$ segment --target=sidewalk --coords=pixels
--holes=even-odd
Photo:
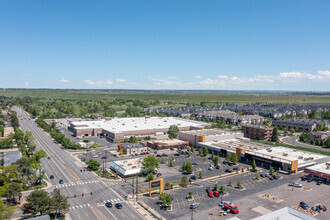
[[[147,220],[151,220],[158,219],[167,220],[157,212],[151,208],[142,201],[140,199],[137,203],[132,197],[130,194],[127,198],[127,203],[134,209],[144,218]]]

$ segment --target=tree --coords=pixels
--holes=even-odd
[[[258,172],[255,174],[255,178],[258,179],[260,178],[260,174]]]
[[[189,182],[187,176],[183,176],[181,180],[180,186],[181,185],[183,187],[187,187]]]
[[[100,166],[100,163],[97,161],[93,159],[90,160],[85,163],[89,166],[87,167],[93,170],[97,170]]]
[[[174,125],[171,125],[168,132],[168,136],[170,139],[177,138],[179,133],[179,129],[178,126]]]
[[[213,162],[215,166],[217,166],[219,162],[219,156],[215,156],[213,159]]]
[[[32,133],[28,131],[26,131],[24,138],[24,143],[27,144],[31,138],[32,137]]]
[[[325,143],[326,148],[327,147],[330,147],[330,137],[328,137]]]
[[[214,151],[212,151],[212,160],[214,157]]]
[[[182,167],[182,171],[183,169],[186,173],[191,174],[193,172],[193,168],[191,162],[189,161],[185,162],[187,163],[183,163]]]
[[[256,163],[254,159],[253,160],[252,165],[252,169],[255,170],[256,168]]]
[[[215,189],[213,190],[218,190],[218,184],[215,184],[213,188]]]
[[[271,174],[272,176],[275,171],[273,167],[270,167],[269,172],[270,176]]]
[[[50,194],[51,198],[51,207],[53,212],[55,212],[55,214],[56,218],[58,214],[66,214],[70,206],[68,202],[68,197],[66,196],[61,195],[59,190],[58,189],[54,189]]]
[[[230,159],[232,163],[236,164],[238,161],[237,154],[236,153],[232,153],[231,155],[231,159]]]
[[[274,127],[271,139],[273,142],[278,142],[278,128],[276,127]]]
[[[165,189],[166,190],[172,189],[171,188],[171,184],[168,182],[166,182],[164,187]]]
[[[170,167],[173,167],[173,160],[171,160],[170,163]]]
[[[227,152],[226,157],[226,161],[229,162],[230,162],[231,158],[231,156],[229,152]]]
[[[131,143],[138,143],[139,140],[137,140],[139,139],[134,136],[130,136],[129,141]]]
[[[22,195],[22,189],[20,184],[13,182],[11,183],[7,186],[5,196],[8,199],[6,200],[11,200],[17,197],[20,199]]]
[[[0,220],[3,220],[10,219],[12,214],[13,214],[14,210],[15,209],[11,207],[7,207],[1,199],[0,202]]]
[[[192,199],[193,193],[194,192],[190,191],[188,192],[188,196],[191,200]]]
[[[232,186],[232,179],[229,179],[228,184],[230,186]]]
[[[161,193],[163,194],[160,194],[159,198],[165,206],[167,206],[171,205],[172,202],[174,198],[169,194],[165,193]]]
[[[146,180],[149,181],[153,180],[154,178],[154,174],[153,173],[149,173],[146,177]]]
[[[242,187],[241,181],[239,179],[236,184],[239,189]]]
[[[224,186],[222,185],[219,190],[219,192],[223,194],[225,191],[226,190]]]
[[[165,164],[165,159],[162,157],[160,161],[161,164]]]
[[[201,170],[199,173],[199,178],[202,179],[203,178],[203,174]]]
[[[204,149],[200,148],[199,148],[198,152],[199,150],[199,155],[202,156],[203,152],[203,150]]]
[[[33,191],[26,199],[27,203],[24,204],[22,208],[23,211],[29,211],[33,214],[41,213],[39,215],[48,214],[52,211],[50,210],[51,204],[51,198],[47,192],[43,190],[35,190],[37,191]]]
[[[145,157],[143,162],[142,165],[144,169],[144,172],[147,174],[151,172],[155,172],[156,168],[159,168],[159,162],[155,156],[154,155],[150,155],[146,157]]]
[[[208,152],[209,153],[207,148],[206,146],[203,150],[203,155],[206,156],[207,156]]]
[[[191,146],[191,152],[194,153],[194,148],[195,147]]]

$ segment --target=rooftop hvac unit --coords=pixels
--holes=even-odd
[[[298,159],[303,159],[303,156],[299,156]]]
[[[126,123],[122,123],[123,127],[125,124]]]
[[[330,169],[330,166],[327,166],[326,169]]]
[[[283,156],[288,156],[288,154],[287,153],[283,153]]]

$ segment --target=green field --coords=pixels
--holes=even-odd
[[[303,104],[330,104],[330,93],[293,93],[255,92],[256,93],[248,92],[234,92],[202,91],[145,91],[139,90],[135,91],[125,90],[63,90],[41,89],[36,90],[30,89],[16,89],[18,90],[11,89],[4,91],[0,91],[0,96],[21,97],[35,97],[69,99],[94,100],[105,100],[113,99],[150,100],[152,100],[182,102],[201,102],[201,101],[218,103],[235,102],[247,103],[248,102],[259,102],[280,103]]]

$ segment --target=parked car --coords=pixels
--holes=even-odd
[[[115,206],[117,209],[122,209],[122,204],[120,203],[116,203]]]
[[[323,205],[321,204],[317,206],[319,209],[323,211],[327,211],[327,208]]]
[[[208,194],[209,197],[212,198],[215,196],[213,194],[212,191],[209,191]]]
[[[155,155],[158,157],[161,157],[161,155],[159,154]]]
[[[112,207],[112,203],[110,202],[106,202],[105,205],[106,207],[111,208]]]
[[[270,175],[268,179],[270,180],[272,180],[275,179],[271,176]]]
[[[266,177],[264,173],[262,173],[261,172],[260,177],[265,178]]]
[[[308,179],[309,177],[305,175],[301,177],[301,180],[304,181]]]
[[[231,213],[235,214],[239,213],[239,209],[238,209],[237,205],[234,204],[230,202],[226,202],[224,205],[225,209],[229,210]]]
[[[190,177],[190,179],[195,180],[197,179],[195,175],[194,175]]]
[[[302,187],[302,184],[298,183],[289,183],[289,186],[300,188]]]
[[[227,169],[224,171],[229,173],[233,171],[230,169]]]
[[[169,157],[167,156],[169,155],[164,153],[162,156]]]
[[[235,167],[235,168],[232,169],[236,171],[240,170],[240,168],[239,167]]]
[[[317,185],[321,185],[322,183],[322,181],[320,179],[318,182],[317,180]]]
[[[50,175],[50,179],[54,179],[54,175]]]
[[[192,165],[198,165],[198,163],[194,162],[193,161]]]
[[[92,158],[98,158],[98,155],[92,155]]]
[[[157,177],[159,177],[163,174],[159,173],[158,172]]]
[[[309,177],[311,178],[308,178],[307,182],[312,182],[313,181],[313,177]]]
[[[300,202],[299,205],[299,206],[305,210],[308,210],[309,206],[304,202]]]
[[[272,175],[273,179],[277,180],[278,178],[279,180],[279,177],[275,175]]]
[[[226,164],[227,164],[227,161],[224,161],[221,163]]]
[[[208,170],[213,171],[214,170],[213,167],[209,167]]]
[[[59,184],[63,184],[64,183],[63,179],[60,179],[59,182]]]
[[[229,201],[223,201],[218,204],[218,205],[222,207],[222,205],[223,207],[225,203],[229,203]]]
[[[214,192],[213,190],[213,194],[215,197],[219,197],[220,195],[220,193],[219,192],[215,190]]]
[[[195,208],[199,207],[200,204],[197,202],[195,202],[191,204],[190,209],[197,209]]]
[[[218,164],[216,167],[216,169],[220,169],[220,165]]]

